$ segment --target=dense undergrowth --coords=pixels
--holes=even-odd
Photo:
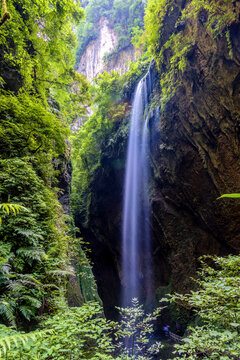
[[[161,308],[156,309],[152,314],[145,314],[141,305],[134,298],[132,307],[120,309],[121,317],[121,322],[117,323],[106,321],[102,314],[100,304],[90,302],[79,308],[64,309],[56,315],[42,323],[43,330],[39,330],[25,334],[1,326],[0,331],[1,336],[0,343],[0,356],[10,359],[67,359],[115,359],[150,360],[155,352],[160,359],[161,343],[151,340],[154,331],[153,323],[160,314]],[[186,332],[181,345],[176,345],[175,360],[186,359],[196,360],[200,358],[206,360],[225,360],[238,359],[240,354],[239,334],[240,318],[239,304],[240,288],[240,261],[239,256],[229,256],[225,258],[213,257],[203,259],[198,282],[199,290],[192,292],[188,295],[171,295],[169,299],[193,310],[195,314],[195,326],[189,327]]]
[[[24,207],[24,210],[17,214],[2,212],[1,216],[0,271],[0,306],[1,322],[15,328],[33,328],[43,315],[57,311],[59,299],[63,296],[66,285],[66,275],[73,272],[70,265],[71,241],[62,207],[58,201],[59,189],[57,188],[60,172],[57,158],[66,156],[67,150],[66,138],[69,134],[68,123],[77,111],[82,113],[88,101],[88,85],[84,78],[73,71],[75,36],[72,30],[72,24],[79,22],[83,15],[81,7],[73,1],[37,2],[26,1],[7,1],[7,9],[12,18],[0,25],[0,65],[1,69],[0,114],[0,203]],[[67,161],[66,157],[62,162],[63,172]]]

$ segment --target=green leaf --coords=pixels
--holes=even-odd
[[[234,193],[230,194],[224,194],[217,198],[217,199],[226,198],[240,198],[240,194],[238,193]]]

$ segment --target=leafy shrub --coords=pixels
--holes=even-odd
[[[160,312],[160,308],[156,309],[152,314],[145,315],[142,304],[141,306],[136,298],[132,300],[133,307],[123,308],[119,308],[121,317],[121,323],[108,322],[104,317],[101,306],[95,302],[91,302],[85,303],[81,308],[67,308],[66,306],[54,316],[50,318],[41,324],[42,329],[27,333],[18,332],[4,326],[0,326],[0,356],[5,355],[9,360],[13,359],[32,360],[49,359],[60,360],[68,358],[74,360],[87,360],[85,359],[98,360],[127,359],[132,360],[136,359],[143,360],[151,359],[153,354],[158,352],[161,347],[161,343],[155,343],[150,339],[153,332],[153,324]],[[112,340],[114,335],[115,341]]]
[[[142,304],[140,306],[138,299],[134,298],[132,301],[132,306],[124,308],[119,308],[120,318],[120,322],[115,325],[117,330],[115,336],[118,342],[117,346],[119,350],[119,355],[120,359],[127,359],[136,360],[134,359],[144,360],[151,359],[154,353],[158,353],[162,345],[158,342],[151,342],[151,336],[154,330],[153,327],[153,323],[157,318],[160,314],[161,308],[158,308],[152,313],[145,315]]]
[[[186,359],[204,359],[225,360],[238,359],[240,356],[240,345],[239,341],[240,327],[240,309],[239,305],[240,293],[240,257],[231,255],[225,258],[217,257],[204,257],[202,261],[202,269],[198,272],[199,278],[197,282],[199,286],[199,290],[193,291],[188,295],[183,295],[177,294],[171,297],[171,301],[175,301],[181,305],[193,309],[197,316],[196,320],[200,325],[193,327],[189,327],[187,331],[188,336],[184,339],[183,345],[176,345],[177,353],[175,360]],[[207,264],[207,258],[213,261],[212,265]]]
[[[6,354],[9,360],[14,359],[30,360],[41,359],[49,359],[60,360],[64,359],[81,360],[89,359],[96,360],[109,360],[113,358],[109,355],[113,350],[112,342],[109,333],[112,328],[112,324],[103,317],[102,310],[98,303],[90,302],[79,308],[73,308],[65,309],[43,323],[44,330],[40,330],[26,334],[10,330],[2,325],[1,329],[0,348],[1,354]]]

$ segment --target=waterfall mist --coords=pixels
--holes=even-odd
[[[151,301],[152,285],[151,247],[150,228],[150,217],[149,196],[148,192],[149,186],[149,145],[148,122],[148,99],[152,89],[150,71],[138,83],[135,93],[132,107],[126,166],[124,192],[122,244],[122,271],[123,283],[122,306],[130,306],[132,298],[137,297],[146,299],[147,303]]]

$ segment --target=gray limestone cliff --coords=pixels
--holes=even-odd
[[[106,71],[111,72],[112,70],[119,71],[121,75],[126,72],[129,68],[128,62],[135,61],[136,57],[136,53],[132,45],[130,45],[117,52],[118,35],[111,25],[110,26],[109,20],[104,17],[102,17],[99,22],[99,31],[97,39],[90,41],[80,59],[79,63],[77,67],[79,73],[84,74],[90,81],[96,76]],[[111,59],[104,61],[104,56],[112,53]]]

